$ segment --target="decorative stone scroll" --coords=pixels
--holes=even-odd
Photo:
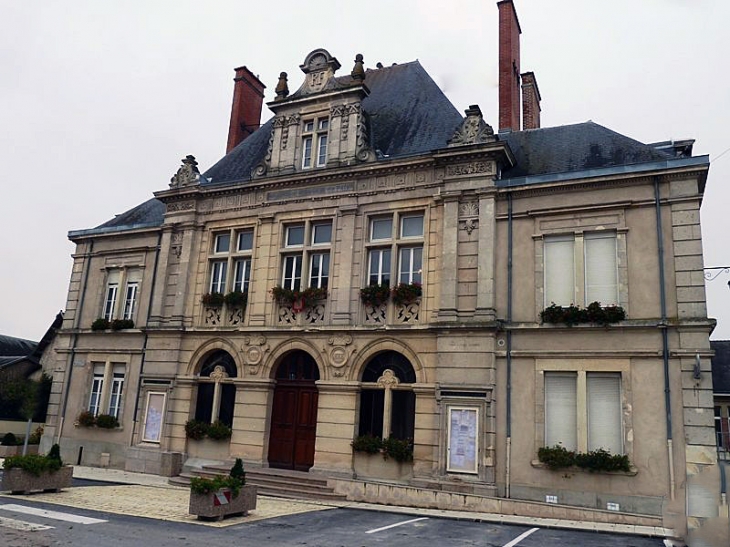
[[[173,212],[191,210],[195,209],[195,201],[180,201],[176,202],[168,203],[166,208],[168,212]]]
[[[382,303],[382,304],[375,306],[368,304],[364,304],[365,324],[368,325],[383,325],[386,323],[387,303]]]
[[[467,202],[459,204],[459,220],[464,223],[462,228],[466,231],[468,235],[471,235],[472,231],[478,227],[479,205],[475,200],[474,202]]]
[[[485,161],[476,161],[474,162],[466,163],[462,164],[450,165],[446,167],[446,176],[459,176],[481,174],[494,174],[493,163]]]
[[[352,336],[344,334],[337,334],[329,338],[328,343],[332,347],[329,351],[329,357],[330,365],[333,369],[332,374],[335,378],[344,376],[350,356],[357,350],[353,347],[349,347],[352,343]],[[326,347],[322,349],[326,353]]]
[[[478,105],[472,105],[465,111],[466,117],[460,126],[448,142],[448,147],[463,146],[491,142],[495,140],[493,128],[483,120],[482,113]]]
[[[170,187],[175,188],[189,186],[199,184],[200,180],[200,173],[197,167],[198,163],[193,155],[187,155],[186,158],[182,159],[182,165],[171,179]]]
[[[244,344],[242,348],[245,361],[249,368],[249,374],[254,375],[258,374],[258,369],[264,356],[270,349],[269,345],[265,336],[257,334],[244,339]]]
[[[415,324],[419,322],[420,308],[420,299],[404,305],[396,306],[395,322],[401,324]]]

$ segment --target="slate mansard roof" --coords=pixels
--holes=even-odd
[[[418,61],[367,70],[365,82],[371,94],[363,100],[363,109],[369,117],[371,144],[379,161],[428,153],[444,147],[464,119]],[[515,158],[515,166],[503,171],[498,186],[517,186],[527,184],[553,182],[595,170],[631,171],[642,165],[652,169],[664,167],[677,161],[674,156],[654,146],[641,143],[588,120],[583,123],[499,134],[498,139],[507,142]],[[255,167],[266,156],[273,120],[271,119],[202,174],[202,185],[233,184],[247,184]],[[92,229],[69,232],[69,238],[156,226],[163,224],[165,208],[163,203],[154,198]],[[706,156],[683,159],[694,164],[707,164]],[[344,75],[337,80],[346,83],[351,78]]]

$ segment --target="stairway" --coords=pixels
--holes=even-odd
[[[312,477],[309,473],[290,470],[267,468],[246,468],[246,484],[258,486],[258,495],[292,499],[304,499],[324,501],[346,501],[346,496],[335,493],[333,489],[327,486],[327,479]],[[233,464],[228,464],[205,465],[201,468],[195,468],[169,479],[170,484],[178,486],[189,486],[191,477],[205,477],[210,478],[217,475],[227,475]]]

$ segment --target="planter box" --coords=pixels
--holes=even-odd
[[[4,446],[0,445],[0,458],[4,458],[8,457],[22,454],[23,447],[22,445],[16,446]],[[27,454],[38,454],[38,444],[28,445],[27,450]]]
[[[226,461],[230,459],[230,439],[220,440],[214,440],[206,438],[201,440],[187,439],[187,449],[188,457],[201,459],[212,460]]]
[[[353,466],[355,474],[355,478],[371,479],[393,481],[408,481],[412,476],[413,466],[412,462],[399,462],[392,458],[384,459],[382,454],[370,454],[363,452],[353,452]]]
[[[200,494],[190,493],[189,513],[195,515],[200,519],[216,519],[221,520],[225,517],[239,515],[247,515],[249,511],[256,508],[257,498],[257,486],[250,485],[246,485],[242,487],[238,496],[234,498],[228,489],[223,489],[217,493],[205,494]],[[221,501],[227,501],[227,503],[221,503]]]
[[[39,477],[19,468],[5,469],[3,472],[2,491],[9,491],[13,494],[27,494],[32,491],[57,492],[63,488],[67,488],[71,486],[73,474],[73,466],[65,466],[54,472],[43,472]]]

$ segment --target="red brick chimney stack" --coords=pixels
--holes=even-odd
[[[244,66],[235,69],[236,73],[234,80],[234,91],[226,153],[230,151],[259,128],[260,124],[265,85],[252,73]]]
[[[520,131],[520,46],[519,39],[521,31],[516,12],[512,0],[502,0],[497,3],[499,11],[499,131],[509,130],[514,131]]]
[[[534,72],[526,72],[521,75],[522,81],[523,130],[536,129],[540,128],[540,115],[541,109],[540,104],[541,98]]]

